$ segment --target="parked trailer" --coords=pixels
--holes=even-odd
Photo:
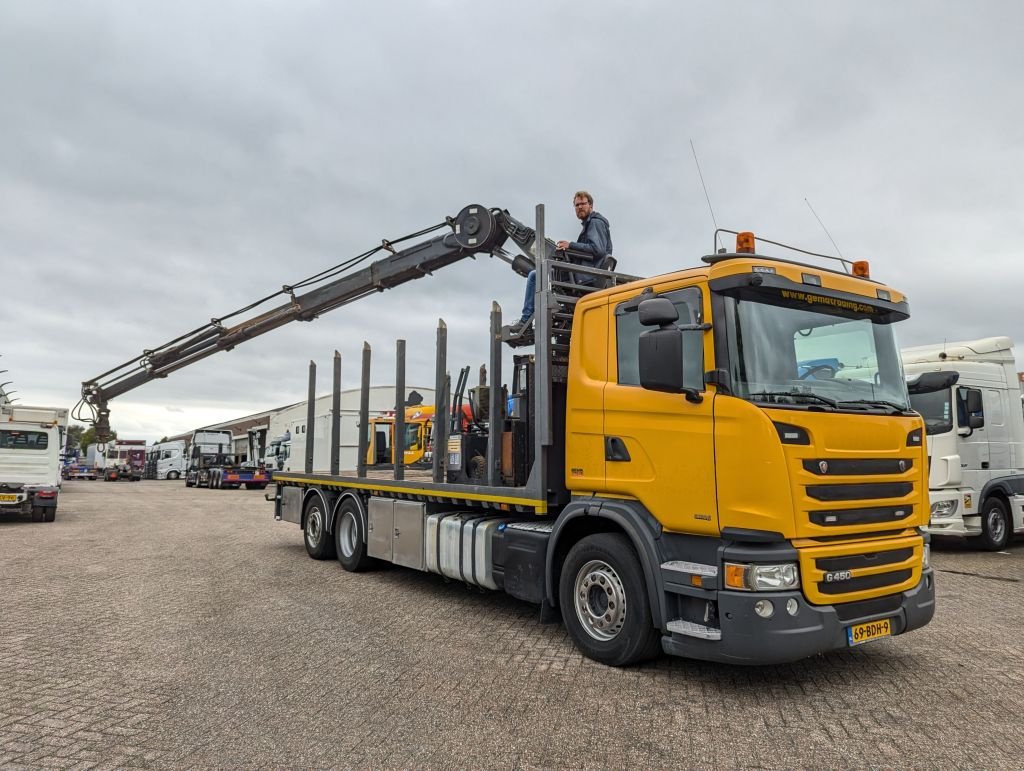
[[[198,430],[193,432],[189,447],[189,461],[185,477],[186,487],[207,487],[215,489],[236,489],[244,485],[248,489],[265,489],[269,482],[269,475],[261,465],[251,466],[245,464],[232,452],[233,440],[231,432],[227,430]]]
[[[309,557],[336,558],[347,571],[364,570],[381,561],[437,574],[540,604],[542,618],[560,615],[579,650],[606,665],[626,665],[665,653],[747,665],[784,662],[907,632],[929,623],[934,611],[934,573],[929,565],[927,475],[923,421],[910,407],[891,325],[910,315],[903,294],[867,279],[867,263],[855,264],[854,275],[755,254],[752,234],[737,234],[737,251],[704,257],[705,266],[644,280],[552,260],[555,245],[543,239],[543,211],[538,206],[538,278],[534,340],[525,340],[503,325],[496,303],[490,325],[492,382],[501,384],[501,346],[535,342],[535,353],[515,356],[507,402],[501,387],[477,394],[480,420],[466,431],[442,420],[430,475],[407,475],[398,450],[393,474],[367,472],[365,451],[355,472],[313,473],[310,454],[303,473],[276,473],[275,518],[300,525]],[[858,363],[858,371],[817,379],[800,362],[830,358]],[[465,378],[461,376],[450,401],[439,396],[436,414],[460,414]],[[438,394],[445,394],[446,327],[438,328]],[[404,342],[398,341],[399,388],[404,377]],[[362,382],[369,384],[369,345],[363,353]],[[604,287],[581,286],[581,273]]]

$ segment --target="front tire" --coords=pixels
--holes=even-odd
[[[1005,548],[1011,539],[1012,527],[1009,511],[1006,505],[1000,498],[987,498],[983,505],[981,519],[982,533],[977,542],[985,549],[992,551],[999,551]]]
[[[167,479],[173,481],[179,479],[180,475],[178,471],[170,471],[167,475]]]
[[[345,570],[351,572],[360,572],[373,566],[378,561],[368,556],[363,525],[358,505],[351,498],[346,498],[338,508],[334,525],[334,542],[338,561]]]
[[[334,540],[327,531],[327,512],[320,495],[312,495],[306,505],[304,520],[304,541],[307,553],[314,559],[323,560],[335,557],[335,545]]]
[[[624,535],[615,533],[600,533],[583,538],[571,548],[563,564],[559,585],[559,600],[563,619],[569,635],[580,650],[590,658],[611,666],[628,666],[656,657],[660,651],[660,634],[653,626],[646,585],[640,563],[631,543]]]

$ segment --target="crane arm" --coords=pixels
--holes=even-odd
[[[532,259],[521,255],[511,258],[502,248],[509,238],[527,254],[533,255],[535,232],[503,210],[470,205],[440,225],[394,241],[388,241],[356,258],[262,299],[142,354],[82,384],[82,398],[74,414],[75,419],[95,424],[99,441],[104,441],[109,434],[109,400],[218,352],[225,350],[296,320],[310,321],[329,311],[372,294],[415,280],[470,256],[487,252],[508,262],[516,272],[525,275],[533,266]],[[393,245],[443,227],[449,227],[449,232],[398,250]],[[383,249],[391,253],[358,271],[338,274]],[[244,316],[274,298],[287,295],[288,301],[269,310],[250,317]],[[240,316],[244,318],[229,326],[224,321]],[[554,253],[554,244],[547,239],[547,253]],[[302,294],[295,290],[309,289]]]

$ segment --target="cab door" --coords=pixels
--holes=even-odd
[[[958,444],[961,465],[962,481],[964,486],[978,490],[991,478],[988,433],[985,426],[971,429],[968,423],[969,416],[986,418],[986,410],[969,414],[966,404],[969,392],[976,391],[982,395],[984,406],[987,410],[989,398],[982,389],[961,385],[954,390],[957,420]]]
[[[613,297],[609,315],[609,342],[608,383],[605,389],[605,410],[606,490],[609,495],[635,498],[642,502],[666,529],[681,532],[718,534],[718,520],[714,465],[713,391],[704,389],[703,372],[714,368],[711,332],[688,333],[684,350],[686,382],[699,390],[702,399],[695,403],[683,395],[644,390],[639,384],[638,338],[647,329],[640,325],[636,310],[639,293]],[[677,285],[670,290],[662,290],[658,296],[670,299],[679,313],[678,325],[698,325],[711,316],[708,294],[698,286]]]

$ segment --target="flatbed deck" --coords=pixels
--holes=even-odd
[[[368,471],[365,476],[358,476],[353,470],[338,475],[313,473],[277,472],[273,473],[273,482],[279,485],[316,486],[364,490],[372,494],[403,499],[450,503],[464,501],[469,505],[506,511],[546,514],[548,510],[547,501],[536,497],[527,487],[498,487],[432,482],[431,470],[407,469],[405,480],[395,480],[392,471]]]

